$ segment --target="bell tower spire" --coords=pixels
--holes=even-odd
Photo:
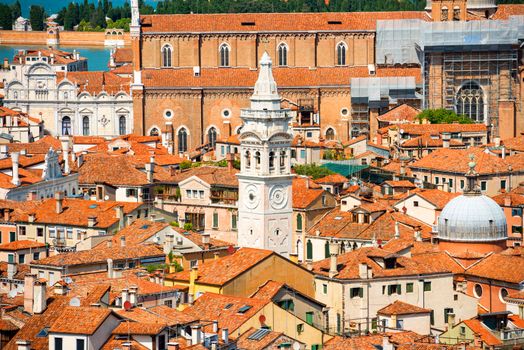
[[[290,148],[292,137],[289,131],[290,111],[280,107],[281,99],[278,93],[277,85],[272,73],[272,62],[266,51],[261,58],[259,74],[251,100],[251,108],[241,110],[241,118],[244,123],[240,137],[241,171],[237,174],[239,181],[239,202],[238,245],[272,250],[284,256],[290,256],[292,245],[292,195],[291,152]]]

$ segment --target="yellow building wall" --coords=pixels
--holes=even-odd
[[[452,345],[466,341],[470,341],[473,342],[475,337],[473,331],[462,323],[459,323],[454,327],[443,333],[440,335],[439,339],[441,343],[446,344]],[[465,330],[464,334],[460,334],[460,328],[465,326]]]

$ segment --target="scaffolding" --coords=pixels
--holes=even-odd
[[[463,93],[466,86],[474,85],[479,87],[476,96],[471,96],[469,101],[476,99],[476,104],[467,103],[468,112],[478,121],[492,126],[492,135],[499,135],[499,105],[501,101],[514,101],[516,111],[522,111],[523,105],[519,76],[519,51],[524,35],[524,16],[512,16],[507,20],[428,22],[420,20],[377,21],[377,41],[376,60],[377,64],[386,66],[415,64],[421,66],[423,82],[422,91],[424,108],[444,108],[463,113],[465,106]]]

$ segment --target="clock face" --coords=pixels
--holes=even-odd
[[[255,209],[259,204],[260,200],[259,192],[257,186],[251,184],[247,186],[246,187],[245,196],[244,200],[247,207],[251,209]]]
[[[283,209],[287,204],[288,199],[287,197],[287,193],[286,189],[282,186],[281,185],[278,185],[274,186],[270,189],[269,198],[271,206],[275,209]]]

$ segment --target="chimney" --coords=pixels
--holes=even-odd
[[[228,328],[222,328],[222,342],[227,345],[229,342],[229,332]]]
[[[128,214],[127,216],[126,214],[126,226],[130,226],[133,222],[133,216],[132,214]]]
[[[10,215],[11,209],[6,208],[3,210],[4,222],[10,222]]]
[[[234,171],[234,155],[233,153],[229,153],[227,154],[226,155],[226,159],[228,170],[232,171],[233,169]]]
[[[63,206],[64,196],[62,192],[57,192],[55,193],[56,207],[56,214],[61,214],[63,211]]]
[[[168,233],[165,235],[164,248],[164,254],[168,255],[171,251],[173,246],[174,238],[174,234],[172,233]]]
[[[125,247],[126,245],[126,240],[125,236],[121,236],[120,239],[120,245],[121,247]]]
[[[175,342],[171,342],[167,343],[167,350],[179,350],[179,343]]]
[[[502,145],[501,149],[501,153],[502,159],[505,159],[506,157],[506,149],[504,145]]]
[[[92,227],[96,226],[96,221],[97,217],[95,216],[89,216],[88,219],[88,227]]]
[[[496,147],[500,147],[501,145],[501,141],[500,137],[496,137],[493,139],[495,146]]]
[[[134,285],[129,288],[129,300],[131,304],[133,307],[136,306],[137,302],[138,287]]]
[[[20,186],[19,169],[19,156],[20,156],[19,152],[13,152],[11,153],[12,167],[12,178],[11,182],[16,186]]]
[[[132,343],[128,341],[127,342],[123,342],[122,345],[122,350],[131,350],[132,348]]]
[[[125,220],[124,211],[124,207],[121,205],[119,205],[115,207],[116,215],[117,219],[119,219],[119,230],[123,229],[124,228]]]
[[[371,276],[368,275],[368,265],[364,263],[359,263],[359,277],[362,279],[367,279],[371,277]]]
[[[214,320],[213,323],[212,332],[214,333],[218,333],[218,320]]]
[[[61,280],[56,283],[55,284],[53,290],[55,295],[66,295],[68,290],[67,285],[64,280]]]
[[[202,241],[204,248],[204,250],[209,250],[210,244],[210,237],[209,233],[205,233],[203,234],[202,235]]]
[[[394,346],[393,345],[390,341],[388,336],[386,334],[384,337],[383,335],[383,340],[382,349],[385,350],[394,350]]]
[[[33,311],[34,295],[34,282],[36,278],[36,275],[32,274],[26,274],[24,278],[24,311],[28,313],[32,313]]]
[[[191,340],[193,345],[199,344],[202,342],[201,331],[201,326],[199,325],[194,325],[192,326],[191,327]]]
[[[448,323],[447,321],[448,330],[450,330],[454,327],[455,323],[455,314],[453,313],[449,313],[448,316]]]
[[[8,279],[13,279],[15,275],[17,272],[17,264],[13,261],[9,261],[7,267],[7,271]]]
[[[16,340],[17,350],[31,350],[31,341],[27,340]]]
[[[127,300],[128,302],[129,293],[127,288],[123,288],[121,294],[121,306],[123,310],[124,308],[124,304]]]
[[[446,132],[444,133],[442,133],[442,142],[443,148],[449,148],[450,146],[450,144],[451,134]]]
[[[47,306],[47,301],[46,288],[47,282],[43,279],[37,279],[34,284],[34,292],[33,313],[36,314],[40,314],[44,312]]]
[[[28,222],[32,223],[34,222],[36,218],[36,214],[33,212],[29,212],[28,215]]]
[[[64,136],[60,138],[60,139],[64,164],[64,174],[68,175],[70,173],[69,156],[69,138],[68,136]]]
[[[188,301],[191,305],[194,301],[195,291],[195,284],[196,280],[198,277],[198,270],[196,266],[190,270],[190,277],[188,295]]]
[[[394,237],[395,239],[399,239],[400,237],[399,222],[397,221],[395,221],[395,233]]]
[[[108,258],[107,261],[107,266],[108,278],[114,278],[114,273],[113,260],[110,258]]]
[[[400,161],[400,174],[401,176],[405,176],[406,172],[406,165],[405,161]]]
[[[112,239],[110,239],[106,241],[106,247],[108,248],[112,248]]]
[[[307,260],[306,263],[306,268],[308,271],[312,271],[313,269],[313,264],[311,260]]]
[[[333,241],[332,240],[329,244],[330,254],[330,264],[329,277],[331,278],[335,277],[338,273],[337,264],[337,257],[339,248],[339,244]]]
[[[420,226],[416,226],[415,229],[414,236],[415,240],[419,242],[422,241],[421,232],[421,228]]]
[[[147,180],[150,184],[154,182],[154,177],[155,159],[153,155],[150,158],[150,162],[145,164],[145,168],[147,176]]]

